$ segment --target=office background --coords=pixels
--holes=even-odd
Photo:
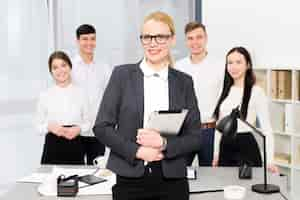
[[[1,165],[0,176],[0,189],[9,187],[16,179],[29,173],[39,166],[41,153],[44,137],[37,134],[33,126],[33,116],[35,109],[35,102],[40,91],[51,85],[51,78],[48,73],[47,62],[49,53],[55,49],[63,49],[72,55],[76,52],[75,29],[80,23],[90,23],[95,25],[97,29],[97,57],[101,58],[112,65],[134,62],[140,58],[142,53],[138,39],[139,31],[143,16],[154,10],[162,10],[174,17],[177,31],[177,44],[174,50],[175,58],[183,57],[187,52],[184,46],[184,35],[183,30],[185,23],[195,17],[194,9],[196,5],[194,1],[170,0],[113,0],[109,1],[87,0],[3,0],[0,9],[0,56],[1,60],[0,75],[0,133],[1,163],[7,163]],[[207,26],[209,37],[208,48],[210,53],[217,59],[225,59],[225,54],[232,46],[241,45],[248,47],[252,54],[256,65],[267,66],[291,66],[300,67],[300,47],[299,43],[300,29],[300,13],[296,11],[300,6],[300,2],[296,0],[277,1],[267,0],[263,1],[255,0],[249,1],[229,0],[223,1],[209,0],[201,2],[202,20]]]
[[[193,1],[143,0],[133,0],[129,1],[123,0],[104,1],[92,0],[66,0],[62,1],[56,0],[6,0],[0,10],[2,28],[0,32],[0,48],[1,60],[0,75],[2,95],[0,97],[0,132],[1,163],[8,163],[1,166],[0,175],[0,190],[7,187],[17,179],[31,172],[39,166],[44,136],[38,135],[34,128],[33,119],[35,108],[36,99],[41,91],[48,87],[51,83],[51,78],[48,72],[47,62],[49,53],[56,49],[63,49],[71,55],[77,52],[75,30],[81,23],[91,23],[97,28],[97,43],[96,56],[113,65],[137,61],[143,57],[139,41],[140,26],[145,15],[152,11],[159,9],[168,13],[174,17],[177,30],[177,44],[173,54],[178,58],[184,56],[187,52],[184,47],[184,33],[183,28],[186,23],[192,19],[193,9]]]

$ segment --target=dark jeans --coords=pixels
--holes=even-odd
[[[251,164],[249,165],[254,166],[258,167],[262,166],[262,161],[260,152],[259,147],[255,138],[250,131],[246,133],[238,134],[234,138],[222,136],[221,139],[220,143],[219,162],[218,166],[239,166],[244,163]]]
[[[166,178],[163,176],[160,162],[152,162],[145,166],[145,173],[142,177],[138,178],[123,177],[118,175],[116,183],[112,188],[113,200],[175,200],[173,199],[188,200],[189,198],[189,187],[188,182],[186,178]]]
[[[99,156],[103,156],[105,152],[105,145],[100,142],[96,137],[93,137],[81,136],[81,140],[82,140],[84,154],[86,157],[87,165],[93,165],[93,160]]]
[[[214,142],[215,130],[214,128],[200,129],[199,127],[199,131],[202,136],[201,138],[203,142],[201,146],[199,144],[199,149],[197,152],[193,152],[187,155],[186,160],[187,160],[187,164],[188,166],[192,165],[192,163],[196,155],[198,156],[198,160],[199,166],[211,166],[212,164],[214,149]]]

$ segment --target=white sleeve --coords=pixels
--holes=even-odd
[[[215,129],[214,144],[214,158],[217,157],[218,159],[219,155],[219,150],[221,137],[221,133]]]
[[[103,64],[103,67],[104,79],[102,87],[103,87],[103,92],[104,94],[104,90],[105,90],[110,78],[110,77],[112,73],[112,69],[113,71],[112,67],[107,64]]]
[[[262,132],[265,134],[266,138],[266,143],[267,159],[267,163],[269,164],[273,163],[274,153],[274,138],[271,125],[269,108],[268,104],[268,100],[262,88],[256,86],[257,92],[255,96],[255,103],[256,111],[259,122],[260,123]]]
[[[213,114],[215,110],[217,104],[221,95],[223,88],[223,84],[221,80],[217,80],[215,85],[214,98],[213,100],[212,98],[211,107],[211,116],[212,120],[214,118]]]
[[[220,143],[220,142],[222,135],[220,132],[215,129],[214,144],[214,157],[219,157]],[[217,89],[218,87],[216,94],[215,102],[214,103],[214,107],[212,111],[212,113],[213,113],[220,97],[223,89],[223,80],[221,80],[221,77],[217,82]],[[217,122],[218,124],[218,121]]]
[[[101,74],[98,75],[102,77],[102,79],[101,84],[99,88],[98,94],[99,94],[96,101],[97,105],[96,110],[97,108],[96,115],[97,115],[99,109],[101,104],[102,98],[104,94],[106,88],[108,84],[110,77],[112,73],[112,68],[107,64],[102,64],[101,67],[102,67],[100,71]],[[93,119],[93,121],[97,120],[95,119]],[[93,123],[94,125],[94,121]]]
[[[90,136],[91,124],[91,120],[89,114],[89,108],[88,99],[86,95],[85,96],[83,92],[81,93],[82,99],[82,105],[81,120],[81,124],[80,122],[79,126],[81,129],[81,134],[83,135]]]
[[[47,110],[46,101],[47,99],[42,93],[39,97],[37,104],[35,117],[34,122],[34,124],[38,132],[38,133],[42,135],[47,133],[48,131],[47,114]]]

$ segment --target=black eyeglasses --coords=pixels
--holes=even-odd
[[[169,34],[169,35],[160,34],[156,35],[150,35],[146,34],[144,35],[140,35],[140,39],[143,44],[146,45],[150,44],[152,41],[153,38],[157,44],[165,44],[170,37],[171,37],[173,36]]]

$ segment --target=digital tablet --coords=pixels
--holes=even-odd
[[[186,116],[189,110],[185,109],[181,109],[183,110],[167,110],[155,111],[151,113],[147,122],[145,125],[145,128],[149,128],[154,129],[158,131],[162,134],[169,135],[177,135],[179,132],[181,128]]]

